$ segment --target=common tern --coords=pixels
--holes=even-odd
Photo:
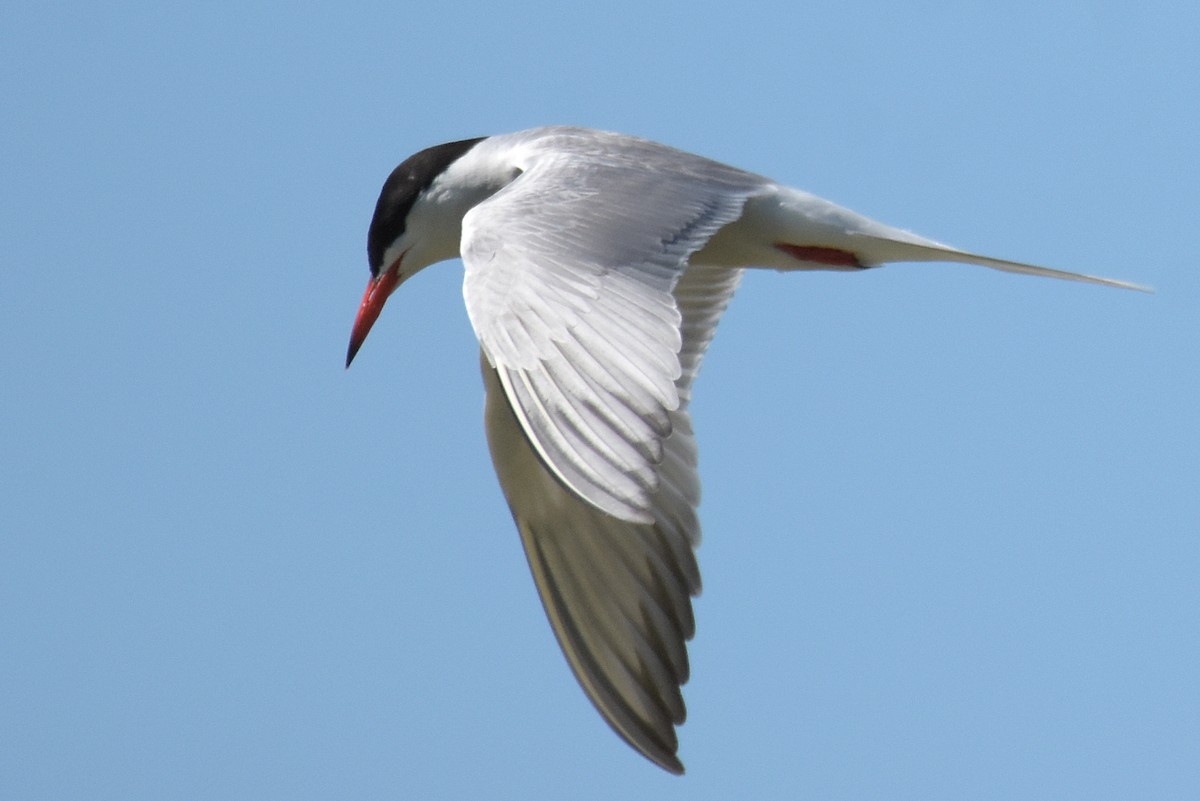
[[[893,262],[953,262],[1124,288],[1142,288],[1126,282],[976,255],[879,223],[801,190],[702,157],[631,136],[573,127],[541,127],[517,133],[457,141],[421,150],[396,167],[384,183],[368,233],[370,279],[354,324],[346,361],[348,367],[394,289],[430,264],[462,256],[466,309],[481,348],[486,430],[491,455],[549,621],[578,682],[608,724],[631,746],[668,772],[682,773],[675,727],[686,719],[681,687],[690,675],[686,643],[695,633],[691,598],[700,591],[697,450],[687,407],[701,360],[745,268],[859,270]]]

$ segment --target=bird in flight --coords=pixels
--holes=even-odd
[[[542,127],[516,133],[456,141],[421,150],[396,167],[384,183],[368,232],[369,281],[354,324],[346,361],[348,367],[394,289],[430,264],[462,256],[466,310],[480,344],[488,446],[550,624],[578,682],[607,723],[631,746],[665,770],[681,774],[676,727],[686,719],[681,687],[690,675],[686,644],[695,633],[691,598],[700,591],[697,449],[687,407],[704,352],[745,268],[857,271],[892,262],[955,262],[1131,289],[1135,284],[972,254],[874,221],[820,198],[748,172],[644,139],[575,127]]]

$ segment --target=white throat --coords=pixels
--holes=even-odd
[[[522,171],[511,159],[507,148],[488,147],[490,141],[485,139],[444,170],[419,197],[407,215],[404,235],[385,253],[385,264],[389,264],[403,253],[402,278],[406,279],[430,264],[459,257],[463,218],[471,209],[511,183]]]

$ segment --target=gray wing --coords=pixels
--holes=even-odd
[[[595,508],[627,522],[652,524],[665,442],[674,427],[671,412],[680,406],[677,383],[682,373],[680,315],[672,291],[691,254],[703,246],[718,229],[739,217],[747,198],[764,190],[762,178],[643,140],[574,129],[543,129],[532,141],[509,149],[522,173],[512,183],[470,211],[463,221],[462,254],[466,267],[464,292],[468,313],[488,363],[494,367],[517,420],[539,457],[564,485]]]
[[[539,457],[514,413],[497,371],[481,358],[487,394],[486,425],[493,459],[519,531],[538,591],[556,636],[579,683],[610,726],[633,747],[666,770],[681,774],[675,726],[684,722],[686,712],[680,689],[689,672],[686,644],[695,631],[690,598],[700,591],[700,577],[693,550],[698,543],[696,449],[686,405],[703,354],[741,277],[738,269],[690,268],[673,291],[681,314],[680,376],[673,382],[681,405],[668,413],[671,434],[664,441],[658,488],[652,495],[653,523],[631,523],[604,513],[567,488]]]

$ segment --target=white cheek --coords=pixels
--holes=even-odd
[[[431,264],[459,256],[462,211],[439,196],[427,196],[415,206],[408,216],[405,235],[399,240],[404,247],[403,272],[409,276]]]
[[[398,259],[405,253],[406,245],[407,235],[403,235],[384,252],[382,262],[380,269],[384,271],[389,270],[397,259]],[[405,265],[401,265],[403,270]]]

